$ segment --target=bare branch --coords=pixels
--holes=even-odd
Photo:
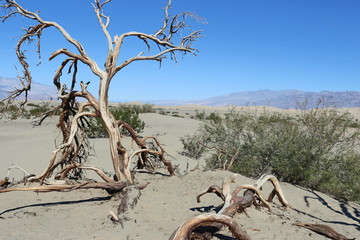
[[[68,138],[67,142],[64,143],[56,147],[56,149],[52,152],[52,156],[50,162],[48,166],[44,171],[43,173],[33,178],[32,180],[39,180],[43,181],[43,180],[52,170],[55,167],[61,163],[62,162],[55,163],[56,157],[59,151],[67,147],[71,146],[77,132],[79,124],[78,125],[78,120],[80,117],[87,116],[97,116],[97,114],[96,113],[86,112],[82,112],[82,111],[85,107],[86,106],[91,104],[87,103],[84,103],[81,107],[78,114],[75,115],[72,121],[71,130],[70,134]]]
[[[112,0],[108,0],[102,3],[100,3],[100,0],[95,0],[96,5],[94,4],[93,3],[94,10],[95,12],[101,27],[103,32],[105,35],[107,39],[108,43],[108,57],[109,57],[113,50],[113,42],[111,37],[107,29],[110,23],[110,17],[103,14],[102,7],[106,4],[110,2]],[[103,18],[106,22],[104,24]]]
[[[159,36],[166,36],[163,33],[165,30],[168,24],[169,18],[169,9],[171,5],[172,1],[170,0],[169,0],[167,5],[164,10],[165,10],[165,17],[163,22],[163,26],[154,34],[155,37],[160,39]]]
[[[41,18],[37,13],[29,11],[25,9],[14,0],[6,0],[7,5],[5,5],[6,9],[9,9],[10,13],[2,18],[2,21],[4,21],[9,17],[15,14],[19,14],[27,18],[37,21],[39,23],[34,27],[30,27],[26,34],[22,38],[19,42],[17,46],[19,54],[18,55],[19,61],[24,60],[25,58],[24,54],[19,50],[22,44],[25,40],[29,40],[33,36],[37,36],[39,40],[43,29],[50,27],[54,27],[59,30],[60,33],[64,36],[66,40],[74,46],[78,51],[81,57],[80,60],[89,66],[94,73],[99,76],[101,75],[101,71],[93,60],[90,59],[86,53],[82,44],[72,37],[62,26],[55,22],[51,21],[46,21]],[[31,84],[31,76],[30,76],[26,66],[22,63],[25,70],[25,77],[29,83],[29,87]],[[70,56],[79,56],[75,54],[68,51],[62,52]],[[30,89],[25,89],[25,94]],[[57,55],[50,57],[51,59]]]

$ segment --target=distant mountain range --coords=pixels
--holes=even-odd
[[[32,86],[28,96],[29,100],[43,100],[56,99],[57,95],[56,88],[53,86],[42,84],[36,82],[32,82]],[[12,78],[4,78],[0,76],[0,100],[5,98],[10,94],[8,93],[13,91],[17,88],[22,88],[21,84],[18,79]],[[18,99],[23,99],[24,97],[20,98]]]
[[[279,91],[265,90],[259,90],[257,91],[246,91],[233,93],[200,100],[186,101],[179,101],[175,100],[165,101],[152,101],[151,103],[162,105],[184,105],[193,104],[197,105],[218,106],[236,105],[239,106],[270,106],[284,109],[299,108],[307,109],[317,107],[335,107],[339,108],[343,107],[347,108],[360,107],[360,92],[354,91],[343,91],[339,92],[335,91],[307,92],[296,90],[283,90]]]
[[[225,95],[216,96],[211,98],[199,100],[174,100],[152,101],[146,101],[147,103],[151,103],[159,105],[186,105],[193,104],[197,105],[220,106],[232,105],[245,106],[269,106],[286,109],[293,108],[312,108],[318,106],[320,100],[322,101],[320,105],[322,107],[344,107],[348,108],[355,107],[360,107],[360,92],[354,91],[343,91],[339,92],[333,91],[309,92],[305,92],[297,90],[283,90],[279,91],[265,90],[259,90],[257,91],[249,91],[237,92]],[[57,96],[55,87],[34,82],[29,93],[29,99],[34,100],[40,100],[57,99]],[[9,91],[13,91],[16,87],[20,87],[18,79],[12,78],[4,78],[0,76],[0,99],[4,99],[8,94]]]

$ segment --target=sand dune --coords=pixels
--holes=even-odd
[[[215,195],[210,194],[203,196],[201,204],[196,202],[196,195],[212,185],[221,185],[223,178],[233,174],[225,171],[208,171],[192,170],[196,167],[203,168],[203,162],[190,159],[178,154],[181,149],[180,137],[194,132],[200,122],[189,118],[170,117],[158,114],[142,114],[141,118],[146,122],[146,128],[142,135],[156,135],[170,156],[167,157],[178,167],[179,176],[169,177],[164,169],[155,174],[138,172],[134,175],[139,183],[151,182],[142,192],[133,209],[130,208],[124,217],[124,225],[112,223],[109,218],[109,211],[116,211],[119,202],[119,198],[110,198],[103,190],[79,190],[66,193],[54,192],[37,194],[32,192],[13,192],[0,194],[0,239],[168,239],[174,230],[186,220],[207,210],[213,212],[222,201]],[[274,211],[270,212],[263,208],[259,210],[253,207],[248,208],[245,214],[237,214],[236,220],[252,239],[292,239],[296,240],[313,239],[329,239],[306,229],[291,225],[296,222],[318,223],[326,224],[347,237],[360,239],[360,206],[354,203],[338,201],[322,193],[312,191],[285,183],[281,183],[285,195],[294,209],[284,210],[278,202],[270,204]],[[0,121],[0,150],[1,156],[0,179],[6,176],[8,167],[12,164],[19,165],[31,173],[39,173],[46,167],[55,144],[54,139],[58,133],[55,127],[56,119],[47,122],[43,127],[31,128],[30,121],[21,119],[14,121]],[[112,173],[112,167],[106,139],[92,139],[97,154],[91,158],[89,164],[96,165]],[[237,185],[254,183],[254,179],[238,176],[232,188]],[[173,111],[194,111],[197,107],[191,106],[175,107]],[[220,232],[218,239],[230,239],[227,232]],[[10,177],[21,178],[23,173],[14,171]],[[270,192],[270,183],[264,186],[263,192]],[[354,114],[360,114],[360,109],[353,109]],[[86,177],[97,178],[90,173]]]

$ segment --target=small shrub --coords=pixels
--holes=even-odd
[[[213,112],[211,113],[210,114],[210,115],[205,117],[206,120],[212,121],[216,122],[221,123],[221,119],[222,120],[220,116],[219,115],[219,114]]]
[[[143,131],[145,124],[139,117],[139,113],[147,112],[151,110],[151,113],[153,110],[148,107],[143,108],[143,107],[136,105],[126,105],[122,104],[118,106],[110,108],[110,112],[116,120],[121,120],[132,126],[135,131],[139,133]],[[89,121],[89,125],[87,131],[89,138],[101,138],[108,137],[103,121],[99,118],[91,118]],[[123,127],[122,134],[129,135],[129,133]]]
[[[32,107],[39,107],[39,105],[34,103],[27,103],[27,106]]]
[[[196,111],[195,115],[195,119],[199,120],[204,121],[206,117],[206,115],[205,111],[200,112]]]
[[[160,109],[159,108],[158,113],[162,115],[166,115],[166,111],[164,109]]]
[[[0,107],[0,112],[3,116],[12,120],[14,120],[18,118],[19,117],[23,117],[28,115],[27,111],[23,108],[21,108],[18,106],[14,104],[12,104],[7,106],[6,104],[2,103]]]
[[[173,114],[170,116],[174,117],[183,118],[185,118],[185,117],[178,114]]]
[[[30,103],[26,105],[31,107],[33,107],[28,111],[30,116],[37,117],[38,117],[43,114],[50,111],[51,110],[50,103],[48,102],[43,102],[40,104],[39,105]]]

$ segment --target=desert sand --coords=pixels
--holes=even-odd
[[[113,223],[109,217],[109,211],[116,212],[120,199],[116,197],[110,198],[106,191],[94,189],[65,192],[36,193],[32,192],[12,192],[0,194],[0,239],[135,239],[168,239],[176,228],[190,218],[206,211],[213,212],[223,202],[214,194],[208,194],[202,197],[202,203],[196,203],[196,196],[210,186],[215,184],[220,186],[224,177],[232,177],[233,173],[225,171],[203,171],[204,165],[203,159],[193,160],[180,154],[182,147],[180,137],[194,132],[200,123],[195,119],[174,117],[152,113],[140,115],[147,124],[142,136],[156,136],[169,154],[167,158],[177,167],[177,176],[170,178],[164,168],[153,174],[145,171],[135,173],[136,181],[141,184],[149,182],[146,188],[140,191],[140,197],[131,204],[126,214],[122,216],[123,224]],[[253,206],[246,209],[246,214],[236,214],[236,220],[252,239],[289,239],[293,240],[316,239],[329,239],[309,230],[291,224],[299,222],[326,224],[347,237],[360,239],[360,207],[357,203],[339,201],[325,194],[285,183],[281,183],[284,194],[293,208],[285,210],[277,201],[271,204],[273,211],[269,212],[266,208],[257,209]],[[0,150],[1,156],[0,179],[4,178],[8,172],[8,168],[12,165],[20,166],[30,173],[40,173],[47,165],[52,151],[57,143],[53,139],[59,134],[55,126],[57,118],[53,118],[40,127],[31,128],[31,120],[19,119],[15,121],[0,120]],[[108,172],[113,172],[106,139],[91,139],[96,154],[90,157],[89,164],[98,166]],[[232,189],[241,184],[253,184],[255,180],[238,175]],[[176,107],[170,110],[186,116],[186,112],[193,111],[197,106]],[[12,170],[9,178],[19,179],[23,176],[22,171]],[[226,230],[217,235],[218,239],[232,239]],[[207,111],[226,111],[222,108],[203,108]],[[99,180],[94,174],[88,173],[86,177]],[[269,192],[271,184],[267,184],[262,191]],[[351,109],[353,114],[360,114],[360,109]]]

